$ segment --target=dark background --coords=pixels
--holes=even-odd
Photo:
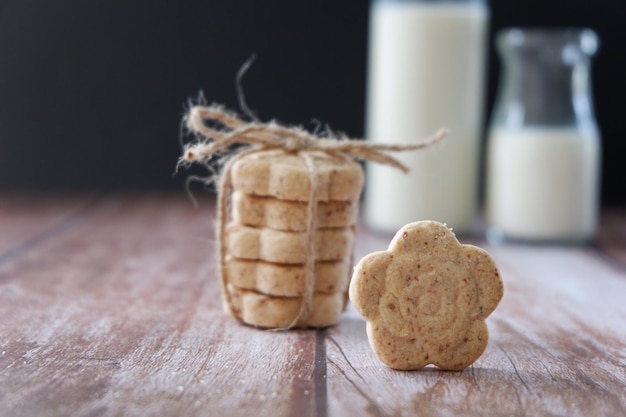
[[[276,0],[176,1],[154,0],[0,0],[0,190],[182,188],[187,172],[172,175],[179,153],[179,125],[187,100],[203,90],[207,100],[238,109],[234,78],[241,64],[254,52],[258,58],[243,81],[248,104],[262,120],[274,119],[311,128],[317,119],[353,137],[363,136],[368,18],[369,2],[352,0],[280,1]],[[623,119],[626,119],[626,33],[625,26],[626,6],[625,0],[491,0],[491,34],[505,26],[586,26],[595,29],[601,37],[601,48],[593,67],[596,112],[603,138],[603,198],[606,203],[626,203],[626,194],[622,178],[626,172],[622,159],[626,150]],[[492,49],[490,53],[488,102],[491,109],[500,65]]]

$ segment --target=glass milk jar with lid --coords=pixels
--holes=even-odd
[[[393,154],[411,170],[405,174],[396,169],[378,164],[367,164],[364,208],[366,224],[374,230],[394,233],[406,223],[426,219],[444,222],[458,234],[472,231],[477,211],[480,144],[484,111],[484,86],[489,10],[486,0],[372,0],[370,10],[369,55],[366,121],[366,139],[371,142],[400,144],[420,142],[445,126],[449,133],[445,141],[431,149]]]
[[[496,40],[503,66],[503,72],[488,135],[487,160],[486,209],[489,240],[512,240],[546,242],[583,242],[593,237],[598,219],[600,162],[600,142],[598,129],[594,114],[590,82],[591,58],[598,49],[598,37],[592,30],[571,28],[539,29],[512,29],[501,30]]]

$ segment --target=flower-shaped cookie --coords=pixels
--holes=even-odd
[[[399,230],[391,242],[387,251],[371,253],[363,258],[355,268],[350,286],[350,298],[356,309],[367,320],[367,332],[370,345],[379,359],[389,367],[406,370],[422,368],[430,363],[448,370],[460,370],[472,364],[485,350],[488,340],[488,332],[485,319],[497,306],[503,295],[503,284],[497,267],[487,252],[475,246],[460,244],[451,230],[443,224],[432,221],[421,221],[408,224]]]

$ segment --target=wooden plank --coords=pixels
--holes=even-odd
[[[278,332],[263,331],[243,326],[222,313],[219,286],[215,280],[212,203],[205,201],[196,210],[187,199],[155,195],[107,200],[92,217],[29,249],[18,258],[0,266],[0,416],[151,416],[234,415],[311,416],[317,414],[318,403],[323,407],[325,395],[316,385],[316,364],[325,362],[316,356],[316,331]]]
[[[39,200],[39,209],[32,204],[14,203],[12,216],[0,211],[0,230],[21,216],[21,226],[12,228],[19,250],[10,244],[0,265],[0,416],[128,416],[257,415],[261,416],[392,415],[454,416],[527,415],[601,416],[622,415],[626,409],[626,305],[621,301],[626,293],[626,270],[616,254],[620,254],[620,233],[602,234],[595,247],[540,247],[517,245],[490,246],[480,239],[471,240],[491,251],[505,279],[505,298],[490,319],[491,341],[484,355],[471,367],[462,372],[445,372],[432,368],[410,372],[393,371],[378,362],[368,345],[363,320],[350,306],[338,325],[323,331],[272,332],[245,327],[222,313],[219,284],[215,277],[213,229],[214,201],[202,199],[198,210],[183,196],[143,194],[115,196],[97,201],[83,197],[55,201]],[[391,236],[376,236],[361,228],[357,242],[356,259],[372,251],[385,249]],[[626,222],[626,211],[617,211],[604,227],[616,231]]]
[[[492,416],[513,415],[606,416],[623,415],[626,410],[626,307],[622,301],[626,291],[626,277],[623,270],[607,263],[592,247],[543,247],[516,245],[489,246],[483,241],[482,246],[492,253],[501,270],[505,284],[505,295],[500,306],[488,320],[490,328],[490,342],[484,355],[471,367],[461,372],[447,372],[431,368],[418,371],[405,372],[390,370],[377,360],[368,345],[364,320],[351,308],[337,327],[327,330],[329,415],[396,416]],[[369,237],[361,240],[360,255],[373,249],[385,249],[388,239]]]
[[[90,212],[98,204],[99,195],[95,193],[76,195],[72,194],[48,193],[6,193],[0,197],[0,261],[28,248],[32,244],[53,234],[68,226],[70,222],[80,219],[82,215]]]
[[[595,242],[596,247],[612,259],[626,267],[626,216],[623,208],[615,207],[610,207],[603,210],[601,221],[601,226]]]

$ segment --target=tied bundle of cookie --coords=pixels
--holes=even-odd
[[[429,140],[407,145],[378,145],[336,136],[329,133],[324,137],[314,135],[298,127],[286,127],[273,122],[245,121],[218,105],[191,107],[185,118],[186,128],[196,136],[184,149],[180,164],[199,162],[211,168],[217,160],[222,165],[218,179],[218,220],[216,228],[218,248],[218,262],[224,309],[243,323],[264,328],[325,327],[337,323],[347,302],[359,198],[363,185],[362,166],[354,159],[365,159],[406,170],[404,166],[385,152],[412,150],[428,147],[445,137],[443,130]]]
[[[287,327],[291,325],[321,327],[336,323],[345,306],[349,279],[359,196],[364,181],[360,165],[353,161],[313,151],[308,157],[315,168],[314,186],[309,178],[309,170],[298,155],[285,153],[281,150],[266,150],[247,155],[237,160],[230,170],[233,192],[231,197],[232,217],[226,228],[225,242],[226,246],[225,274],[234,314],[246,323],[266,327]],[[317,202],[313,215],[308,212],[308,203],[315,192]],[[299,314],[309,296],[310,306]],[[315,280],[306,280],[309,267]],[[309,215],[314,216],[314,226],[309,226]],[[315,259],[310,265],[306,262]]]

